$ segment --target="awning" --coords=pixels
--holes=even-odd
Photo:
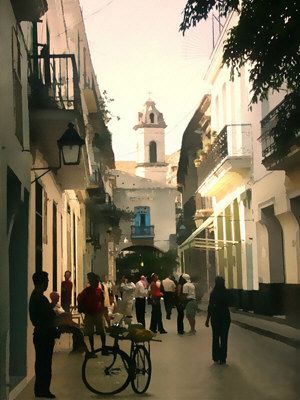
[[[214,218],[215,217],[209,217],[182,243],[179,247],[179,250],[184,250],[193,246],[191,242],[205,229],[209,227],[213,226]],[[213,241],[215,240],[213,239],[212,239]]]
[[[240,241],[228,240],[222,240],[206,238],[201,238],[197,237],[203,230],[213,225],[214,217],[209,217],[179,246],[179,251],[183,251],[190,248],[194,248],[202,250],[220,250],[228,246],[236,245],[240,243]]]

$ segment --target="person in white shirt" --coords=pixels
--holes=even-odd
[[[139,280],[136,284],[135,289],[135,305],[137,322],[142,324],[145,328],[145,317],[146,303],[146,299],[148,292],[148,284],[146,278],[142,275]]]
[[[185,310],[186,312],[186,316],[189,322],[190,326],[190,330],[189,334],[193,335],[196,333],[195,326],[195,318],[197,310],[197,304],[194,284],[192,283],[189,275],[187,274],[183,274],[183,278],[187,281],[186,282],[183,286],[183,290],[182,292],[185,297],[187,303],[186,304]]]
[[[171,276],[169,276],[162,281],[162,283],[164,294],[164,301],[166,313],[166,319],[171,319],[171,314],[175,299],[175,291],[176,287],[174,282],[171,278]]]
[[[129,276],[128,278],[125,278],[123,283],[121,283],[122,298],[122,302],[121,309],[123,313],[126,317],[132,317],[132,312],[133,304],[135,293],[135,285],[132,281],[131,283]]]

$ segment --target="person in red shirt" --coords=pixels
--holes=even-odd
[[[65,280],[61,282],[61,303],[62,307],[65,311],[66,312],[70,312],[70,308],[72,300],[72,292],[73,284],[71,281],[71,271],[67,270],[64,275]]]
[[[99,279],[93,272],[87,273],[88,285],[78,296],[78,309],[85,313],[84,324],[84,334],[89,337],[90,347],[91,345],[91,352],[94,353],[94,332],[100,336],[102,344],[102,353],[104,356],[107,351],[105,348],[106,343],[106,339],[104,321],[104,296],[103,291],[99,283]]]
[[[150,292],[151,298],[152,310],[151,317],[150,330],[155,333],[156,333],[158,329],[161,334],[163,334],[167,333],[164,328],[163,325],[162,320],[162,316],[160,300],[163,295],[161,292],[160,287],[160,281],[159,283],[157,274],[153,273],[151,276]]]

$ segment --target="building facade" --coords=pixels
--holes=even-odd
[[[205,78],[210,87],[211,104],[210,109],[212,139],[205,150],[205,133],[200,124],[198,129],[202,132],[202,146],[204,151],[196,160],[198,183],[195,195],[209,200],[212,210],[211,216],[199,226],[180,246],[183,262],[188,247],[210,247],[215,254],[217,274],[223,275],[232,294],[232,305],[242,309],[270,315],[284,314],[290,322],[299,321],[299,270],[299,215],[298,211],[299,193],[299,145],[297,136],[282,132],[280,139],[271,132],[276,123],[276,114],[284,102],[289,101],[291,94],[287,94],[285,88],[277,93],[270,93],[267,101],[260,102],[249,109],[248,105],[251,98],[251,86],[249,82],[249,66],[244,66],[234,80],[230,81],[230,71],[222,62],[223,46],[228,30],[238,22],[238,16],[233,13],[228,17],[212,54]],[[204,233],[208,226],[215,238],[210,238]]]
[[[91,270],[113,274],[114,263],[109,254],[109,250],[114,239],[100,219],[91,219],[89,202],[106,203],[105,193],[110,194],[111,204],[114,179],[110,174],[110,169],[115,167],[110,135],[105,125],[106,117],[101,106],[102,100],[93,68],[79,2],[75,0],[65,0],[58,2],[48,2],[44,0],[1,1],[0,8],[1,21],[0,42],[2,50],[0,88],[1,101],[0,110],[0,171],[1,231],[0,314],[0,399],[13,399],[34,374],[34,354],[32,340],[32,327],[28,315],[28,300],[33,288],[31,276],[36,271],[43,270],[49,273],[49,285],[46,296],[52,291],[59,291],[65,270],[70,270],[74,286],[72,303],[76,307],[76,297],[85,285],[85,273]],[[80,145],[66,145],[73,151],[65,152],[62,139],[71,134],[79,140]]]
[[[135,165],[135,174],[133,175],[133,166],[131,162],[116,162],[123,170],[115,170],[116,184],[114,191],[114,200],[117,207],[132,215],[130,219],[121,217],[120,224],[122,236],[118,247],[120,251],[132,246],[149,246],[154,247],[161,251],[166,252],[175,245],[176,223],[175,213],[176,201],[179,194],[174,183],[174,172],[166,161],[165,148],[165,134],[164,130],[166,126],[163,116],[157,109],[153,100],[149,99],[145,102],[143,111],[138,114],[138,124],[134,126],[137,142],[137,161]],[[174,154],[172,167],[177,169],[176,158]],[[167,183],[168,178],[170,183]]]
[[[176,233],[175,216],[175,201],[178,194],[176,189],[163,185],[151,180],[131,175],[123,171],[116,170],[116,186],[114,190],[114,202],[118,208],[128,212],[129,216],[125,218],[121,217],[120,224],[122,235],[119,245],[119,252],[130,246],[148,246],[155,247],[161,251],[166,252],[173,246],[173,238]]]

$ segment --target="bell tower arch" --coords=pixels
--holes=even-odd
[[[166,182],[167,167],[168,165],[165,161],[165,132],[166,124],[162,113],[157,110],[155,103],[150,97],[145,103],[142,111],[138,113],[138,123],[132,128],[136,131],[137,141],[136,175],[142,177],[156,181],[165,184]]]

